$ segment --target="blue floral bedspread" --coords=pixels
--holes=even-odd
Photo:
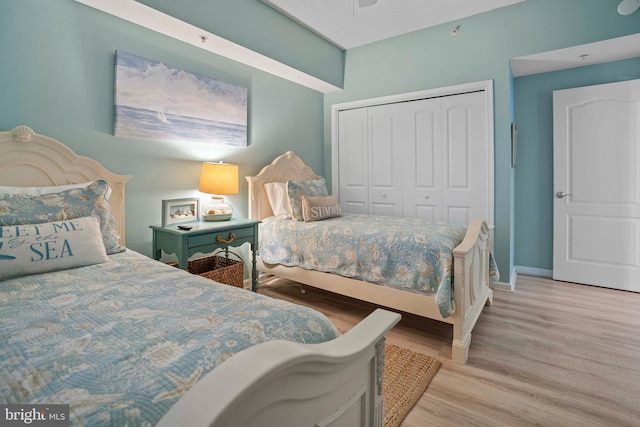
[[[129,250],[112,256],[103,264],[0,282],[0,404],[19,403],[70,404],[71,426],[153,426],[180,396],[208,372],[234,354],[248,347],[268,340],[283,339],[309,343],[324,342],[340,335],[326,317],[313,310],[191,275]]]
[[[332,273],[377,284],[400,288],[419,293],[435,294],[436,303],[442,316],[446,318],[455,313],[455,303],[452,290],[453,260],[452,250],[462,242],[466,232],[466,226],[461,224],[412,218],[345,214],[341,217],[315,222],[288,220],[273,217],[265,218],[260,226],[260,257],[265,263],[292,266]]]

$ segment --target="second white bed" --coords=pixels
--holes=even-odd
[[[418,294],[401,289],[373,284],[369,282],[340,275],[300,267],[266,263],[262,258],[258,256],[258,270],[326,290],[376,304],[385,307],[448,323],[453,324],[452,359],[456,362],[465,364],[468,357],[472,331],[485,304],[492,304],[492,290],[490,286],[491,230],[485,221],[473,220],[467,225],[463,240],[450,252],[453,258],[453,297],[455,301],[455,312],[446,318],[442,316],[434,294]],[[302,162],[300,158],[290,151],[276,158],[271,164],[264,167],[258,175],[247,177],[249,185],[249,218],[261,220],[274,215],[263,185],[273,182],[302,181],[317,180],[322,178]]]

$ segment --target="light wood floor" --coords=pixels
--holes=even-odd
[[[474,330],[467,366],[458,365],[450,361],[452,332],[449,325],[404,314],[402,320],[387,336],[387,342],[413,349],[441,360],[443,365],[420,400],[403,422],[402,427],[451,426],[640,426],[640,294],[519,275],[514,292],[494,291],[494,304],[485,308]],[[313,307],[326,314],[338,328],[347,330],[373,310],[371,305],[308,287],[301,294],[298,287],[283,279],[264,280],[259,292]]]

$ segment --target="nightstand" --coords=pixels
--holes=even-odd
[[[214,222],[191,222],[179,224],[193,227],[189,230],[182,230],[177,228],[178,223],[164,227],[151,225],[153,233],[153,259],[160,260],[163,251],[167,254],[175,254],[178,258],[178,265],[182,270],[187,267],[189,258],[197,253],[209,253],[219,249],[227,249],[232,246],[238,246],[248,242],[251,246],[252,261],[251,274],[252,291],[257,292],[257,280],[256,257],[258,246],[258,220],[240,219],[233,219],[228,221]]]

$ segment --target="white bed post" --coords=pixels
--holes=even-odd
[[[454,286],[454,298],[456,302],[456,310],[454,316],[453,329],[452,358],[455,362],[463,364],[467,361],[471,339],[471,332],[480,315],[485,304],[491,304],[493,296],[489,283],[490,229],[484,221],[472,221],[469,225],[463,242],[453,250],[454,260],[454,278],[463,286]]]
[[[385,415],[384,410],[383,379],[384,371],[385,337],[382,337],[376,344],[375,348],[376,358],[376,372],[375,376],[376,380],[376,384],[374,408],[374,425],[377,427],[383,427],[384,419]]]

